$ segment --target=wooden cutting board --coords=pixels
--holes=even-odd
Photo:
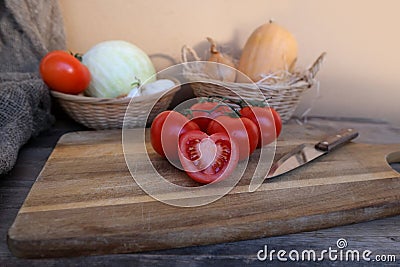
[[[400,175],[389,167],[385,156],[391,152],[400,151],[400,145],[375,145],[351,143],[302,167],[280,177],[265,183],[255,192],[248,192],[249,179],[243,178],[229,194],[214,202],[205,206],[186,208],[171,206],[155,200],[140,189],[131,176],[124,159],[121,141],[121,131],[90,131],[69,133],[61,138],[27,197],[8,233],[8,245],[13,254],[19,257],[52,257],[135,252],[243,240],[319,229],[381,218],[400,214]],[[278,142],[277,157],[301,143],[318,141],[325,134],[309,127],[288,124]],[[150,152],[149,156],[158,168],[176,182],[192,186],[189,178],[154,153],[149,145]],[[146,169],[139,169],[135,175],[146,175]],[[400,156],[396,153],[393,158],[400,161]]]

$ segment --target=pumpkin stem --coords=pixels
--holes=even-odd
[[[216,43],[212,38],[208,37],[207,38],[208,42],[211,44],[210,51],[211,53],[216,54],[220,52],[218,51]]]

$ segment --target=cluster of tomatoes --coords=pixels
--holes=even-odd
[[[184,114],[171,110],[162,112],[153,121],[150,132],[152,147],[157,153],[171,161],[179,160],[183,168],[192,179],[200,183],[205,184],[224,179],[231,175],[239,162],[249,157],[256,149],[271,143],[280,135],[282,124],[280,116],[273,108],[257,106],[246,106],[239,108],[234,108],[219,101],[202,101],[193,105]]]

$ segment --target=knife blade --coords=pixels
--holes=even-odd
[[[268,174],[260,184],[255,184],[251,182],[249,186],[249,191],[252,192],[256,190],[265,180],[274,178],[288,172],[298,168],[316,159],[351,141],[359,135],[359,133],[353,129],[348,128],[341,130],[337,133],[333,135],[329,136],[315,144],[302,144],[298,146],[289,152],[273,163],[268,173]]]

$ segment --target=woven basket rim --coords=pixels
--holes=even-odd
[[[285,72],[292,78],[287,82],[270,83],[267,78],[264,78],[259,81],[253,83],[249,83],[237,82],[236,81],[230,82],[213,79],[209,77],[205,77],[204,73],[199,74],[199,72],[191,67],[185,66],[186,75],[190,75],[193,77],[197,76],[196,79],[202,78],[205,82],[209,82],[224,86],[237,86],[249,89],[253,88],[256,86],[263,90],[280,90],[286,88],[298,87],[301,88],[307,87],[311,87],[315,81],[315,77],[321,66],[326,56],[326,52],[322,52],[319,56],[314,62],[311,66],[301,71],[293,72],[294,73]],[[194,49],[186,45],[184,45],[181,50],[181,59],[183,63],[191,62],[188,59],[190,55],[194,60],[194,62],[209,62],[201,59],[200,58]]]
[[[195,95],[199,97],[216,95],[221,96],[228,96],[235,99],[238,97],[247,100],[259,100],[266,101],[281,114],[282,121],[285,122],[289,120],[293,114],[299,102],[299,99],[303,92],[309,89],[315,84],[319,84],[316,79],[316,75],[320,69],[327,52],[323,52],[314,62],[310,67],[291,72],[284,70],[280,72],[267,75],[257,82],[250,82],[225,81],[216,79],[203,71],[203,65],[200,63],[209,62],[200,59],[195,50],[185,45],[181,49],[182,63],[199,62],[199,64],[185,64],[184,73],[185,78],[191,82],[191,86]],[[191,56],[191,61],[187,60]]]
[[[67,94],[52,90],[50,90],[52,96],[61,100],[90,104],[128,104],[132,99],[136,102],[140,102],[158,99],[164,95],[171,93],[174,93],[180,89],[180,85],[175,82],[175,86],[171,89],[154,94],[136,96],[134,97],[109,98],[92,97],[88,96]]]
[[[283,84],[275,84],[251,83],[245,83],[229,82],[223,81],[207,78],[202,77],[202,81],[197,81],[201,79],[196,77],[195,79],[191,79],[196,83],[209,83],[224,87],[231,88],[239,87],[243,89],[259,89],[269,91],[276,91],[278,92],[285,89],[308,88],[312,86],[315,81],[312,79],[307,79],[303,78],[291,83]],[[186,73],[186,74],[188,78],[189,73]],[[194,77],[193,73],[190,74]]]

